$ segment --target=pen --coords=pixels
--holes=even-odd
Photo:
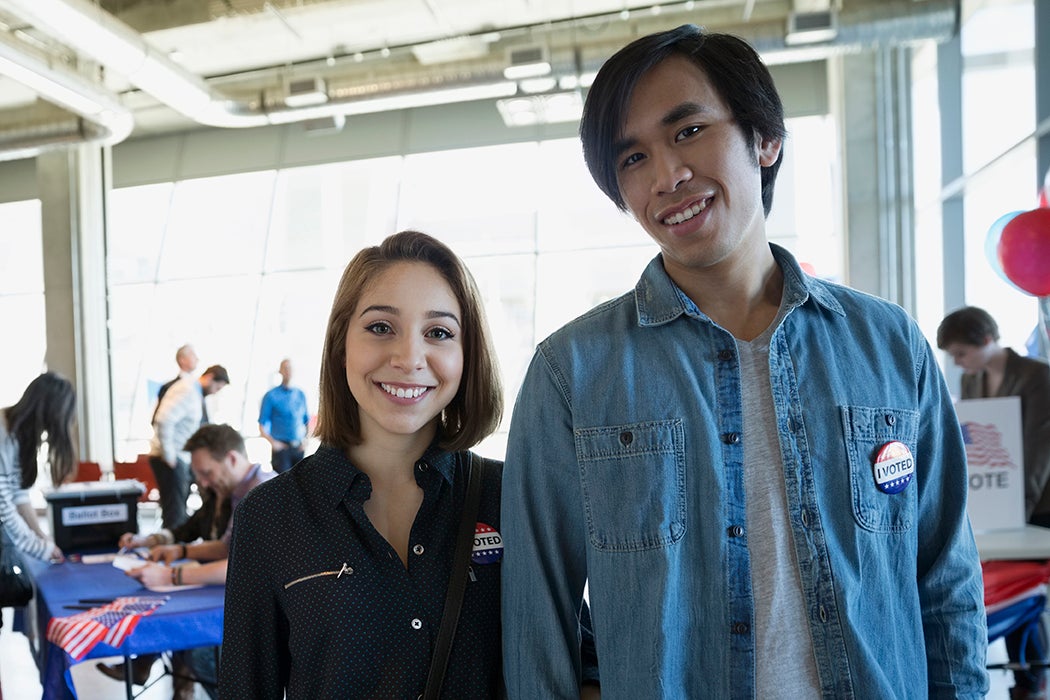
[[[113,598],[87,598],[85,599],[80,599],[77,603],[84,604],[107,604],[113,602]]]
[[[90,610],[95,608],[96,606],[88,604],[89,605],[64,605],[63,608],[73,610]]]
[[[123,555],[131,555],[142,559],[146,558],[138,548],[134,547],[121,547],[117,553],[118,556]]]

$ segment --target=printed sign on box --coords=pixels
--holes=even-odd
[[[1025,524],[1023,453],[1021,431],[1021,413],[1019,397],[959,400],[955,405],[963,435],[968,465],[969,492],[967,510],[974,530],[981,531],[1022,528]]]

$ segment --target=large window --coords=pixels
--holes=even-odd
[[[231,372],[231,386],[208,400],[211,419],[227,421],[247,435],[254,435],[261,395],[279,380],[275,370],[283,357],[293,358],[296,384],[304,388],[315,411],[323,337],[334,289],[344,266],[356,251],[398,230],[416,228],[441,238],[466,260],[482,290],[504,379],[507,419],[536,343],[573,317],[631,288],[657,249],[639,226],[602,196],[586,171],[577,138],[428,153],[124,188],[113,192],[109,248],[110,303],[116,457],[127,460],[148,448],[156,389],[175,374],[174,351],[186,341],[195,344],[202,365],[223,364]],[[840,280],[843,267],[840,216],[826,203],[838,201],[834,188],[837,163],[833,125],[829,117],[808,117],[789,121],[789,139],[769,227],[770,237],[792,250],[819,275]],[[479,448],[484,453],[501,458],[508,419],[499,433]],[[266,459],[264,443],[248,441],[255,458]],[[813,154],[807,159],[794,159],[796,151]]]
[[[16,402],[30,381],[45,369],[44,363],[46,344],[43,267],[40,204],[38,200],[0,204],[0,269],[0,320],[5,338],[2,345],[3,370],[0,374],[0,406],[7,406]]]
[[[1036,125],[1033,0],[967,0],[962,3],[963,19],[959,41],[962,65],[961,84],[962,110],[942,114],[938,98],[938,46],[930,44],[917,51],[913,62],[913,119],[916,208],[916,241],[918,316],[924,331],[932,341],[942,316],[963,304],[979,306],[990,312],[1000,326],[1001,342],[1024,355],[1038,320],[1037,300],[1017,289],[1003,277],[989,248],[989,229],[1003,214],[1036,208],[1039,178],[1035,139],[1030,137]],[[947,229],[941,215],[945,184],[955,198],[948,205],[950,226],[961,207],[961,230]],[[941,163],[961,163],[962,178],[942,184]],[[959,135],[961,152],[941,153],[942,122],[950,144]],[[957,258],[962,263],[943,268],[943,246],[956,246],[961,239],[961,252],[948,247],[948,259]],[[956,389],[958,370],[944,362],[952,389]],[[965,299],[945,304],[946,287],[957,297],[961,289]]]
[[[997,273],[986,256],[984,244],[991,224],[1007,212],[1032,209],[1037,205],[1037,171],[1034,139],[1000,157],[1034,131],[1035,125],[1034,9],[1031,0],[1005,2],[983,0],[964,3],[969,11],[961,33],[963,60],[963,171],[973,175],[965,194],[966,278],[967,302],[987,309],[999,323],[1003,343],[1022,351],[1036,323],[1037,311],[1035,299],[1019,291]]]

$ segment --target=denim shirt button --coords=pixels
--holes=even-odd
[[[427,462],[420,460],[416,465],[417,469],[421,472],[425,472],[429,470],[429,465]]]
[[[741,622],[737,622],[732,624],[732,631],[734,634],[743,635],[749,633],[749,626],[745,623]]]
[[[809,527],[808,515],[806,510],[804,508],[801,512],[801,521],[804,527]]]
[[[722,439],[724,443],[729,444],[734,444],[738,443],[740,439],[738,433],[734,432],[723,433]]]
[[[885,421],[888,426],[893,426],[896,422],[896,416],[892,414],[885,414]]]
[[[821,622],[827,623],[828,617],[825,607],[822,604],[819,609],[819,615]]]
[[[731,351],[727,349],[723,349],[718,352],[717,356],[719,360],[724,361],[729,361],[733,356]]]
[[[730,537],[741,537],[744,533],[744,528],[739,525],[734,525],[728,528],[728,533]]]
[[[619,434],[619,439],[621,443],[624,447],[629,447],[633,442],[633,433],[630,431],[624,431]]]

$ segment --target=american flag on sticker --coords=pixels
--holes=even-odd
[[[1009,454],[1002,444],[1002,435],[994,425],[971,422],[963,422],[961,426],[968,463],[972,466],[991,467],[1016,467]]]
[[[101,641],[113,647],[119,647],[132,632],[142,617],[150,614],[167,600],[166,598],[147,597],[120,597],[109,603],[78,614],[64,617],[54,617],[49,621],[46,632],[47,639],[60,647],[75,660],[80,661]]]

